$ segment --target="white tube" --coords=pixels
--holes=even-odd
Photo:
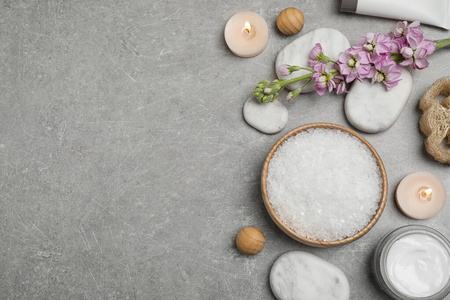
[[[367,0],[342,0],[341,7],[341,11],[350,12],[366,15],[396,19],[400,21],[406,20],[409,21],[414,21],[418,20],[422,23],[444,28],[446,29],[450,29],[450,0]]]

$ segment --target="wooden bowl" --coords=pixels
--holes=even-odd
[[[261,186],[264,203],[267,210],[272,219],[280,229],[292,238],[306,245],[316,247],[329,247],[347,244],[358,239],[367,233],[376,223],[380,218],[386,204],[388,188],[388,182],[386,172],[382,161],[378,154],[371,144],[360,135],[352,130],[339,125],[328,123],[311,123],[295,128],[283,136],[271,149],[264,163],[262,173],[262,181]],[[283,223],[273,209],[268,196],[266,179],[267,179],[269,163],[277,149],[283,142],[299,133],[312,128],[320,128],[338,130],[349,133],[351,135],[357,138],[364,144],[365,144],[372,153],[376,160],[382,179],[382,192],[377,211],[373,218],[364,228],[354,235],[341,240],[331,241],[323,241],[313,240],[298,234]]]

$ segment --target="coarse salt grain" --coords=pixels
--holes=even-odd
[[[285,141],[278,147],[269,164],[267,179],[267,191],[269,200],[276,214],[284,224],[301,236],[320,241],[337,241],[356,234],[368,224],[376,213],[382,192],[382,178],[375,158],[369,148],[357,138],[343,131],[330,129],[316,128],[301,132]]]

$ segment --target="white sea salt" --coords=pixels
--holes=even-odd
[[[322,241],[335,241],[354,235],[365,227],[371,220],[375,214],[382,194],[382,180],[376,160],[369,148],[358,139],[348,133],[337,130],[317,128],[302,132],[286,140],[275,152],[268,167],[267,190],[269,200],[275,212],[282,222],[297,233],[310,239]]]

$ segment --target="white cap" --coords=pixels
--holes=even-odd
[[[343,12],[356,13],[357,6],[358,0],[342,0],[341,3],[340,11]]]

